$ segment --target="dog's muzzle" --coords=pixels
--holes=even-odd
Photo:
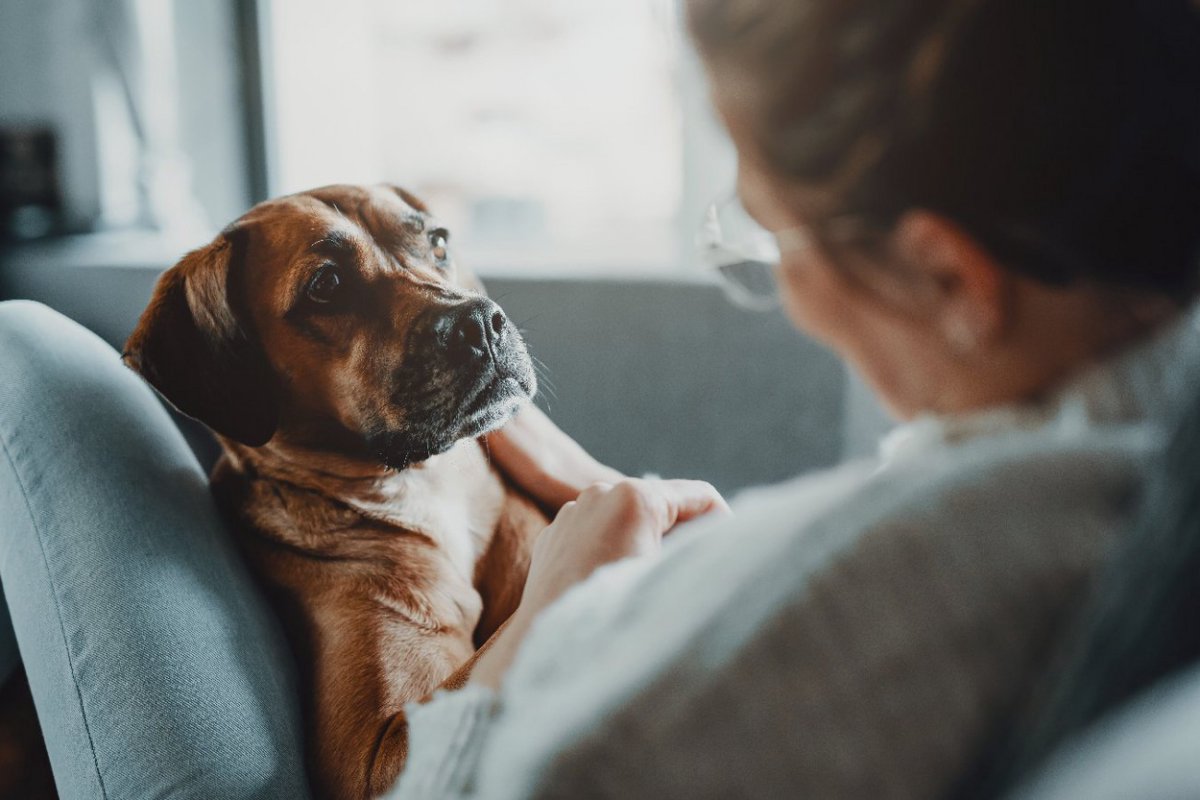
[[[430,308],[413,326],[395,400],[406,412],[407,423],[403,431],[384,431],[372,438],[375,448],[390,466],[401,468],[444,451],[460,439],[478,436],[502,425],[536,390],[536,380],[532,364],[520,334],[497,304],[486,298],[475,298],[453,306]]]

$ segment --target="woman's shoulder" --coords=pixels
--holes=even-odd
[[[1158,429],[1148,424],[1130,424],[1073,432],[1050,428],[1015,430],[913,454],[897,455],[882,462],[870,480],[861,487],[862,499],[877,499],[882,510],[893,513],[909,510],[935,516],[977,515],[986,508],[1004,512],[1034,514],[1052,507],[1107,506],[1124,507],[1137,487],[1149,457],[1161,449],[1163,442]],[[960,505],[954,498],[971,498],[970,505]]]
[[[734,517],[702,523],[671,547],[667,557],[680,563],[659,568],[681,580],[726,576],[759,585],[773,575],[782,593],[804,593],[815,578],[844,566],[864,582],[888,579],[902,562],[912,580],[943,578],[958,570],[968,577],[1002,577],[1014,592],[1054,575],[1086,577],[1128,517],[1136,500],[1146,459],[1161,446],[1153,430],[1140,426],[1116,426],[1078,436],[1061,435],[1045,430],[1009,432],[948,446],[909,451],[904,457],[862,461],[740,495],[733,504]]]
[[[1005,431],[950,444],[907,442],[903,446],[881,447],[882,456],[852,462],[771,486],[752,489],[739,494],[732,505],[744,524],[753,518],[755,526],[787,529],[799,535],[822,518],[835,518],[846,532],[914,515],[928,522],[963,522],[984,512],[1031,516],[1052,507],[1094,506],[1122,510],[1136,492],[1146,462],[1165,445],[1160,430],[1150,424],[1130,424],[1076,431],[1048,427]],[[921,432],[908,434],[919,439]]]

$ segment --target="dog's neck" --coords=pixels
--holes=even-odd
[[[490,464],[483,444],[473,439],[463,440],[447,451],[403,470],[392,470],[379,464],[323,452],[317,452],[279,440],[254,449],[222,438],[225,456],[236,471],[312,493],[349,507],[366,518],[406,530],[422,532],[454,553],[455,559],[473,564],[474,550],[494,529],[508,489]]]

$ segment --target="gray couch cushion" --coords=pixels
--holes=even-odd
[[[1132,703],[1059,751],[1036,777],[1010,796],[1010,800],[1195,800],[1200,797],[1200,667],[1195,667],[1181,675],[1157,684]]]

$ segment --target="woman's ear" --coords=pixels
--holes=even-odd
[[[126,344],[123,361],[144,378],[181,412],[202,422],[221,435],[254,447],[269,442],[278,424],[278,407],[273,372],[259,344],[236,316],[227,292],[231,265],[244,245],[244,230],[223,232],[213,243],[191,252],[159,278],[150,302]]]
[[[983,245],[958,224],[939,214],[923,210],[914,210],[903,214],[892,231],[891,242],[893,252],[906,270],[906,276],[918,284],[922,312],[935,326],[952,350],[966,357],[1004,334],[1009,327],[1013,289],[1013,278]]]

